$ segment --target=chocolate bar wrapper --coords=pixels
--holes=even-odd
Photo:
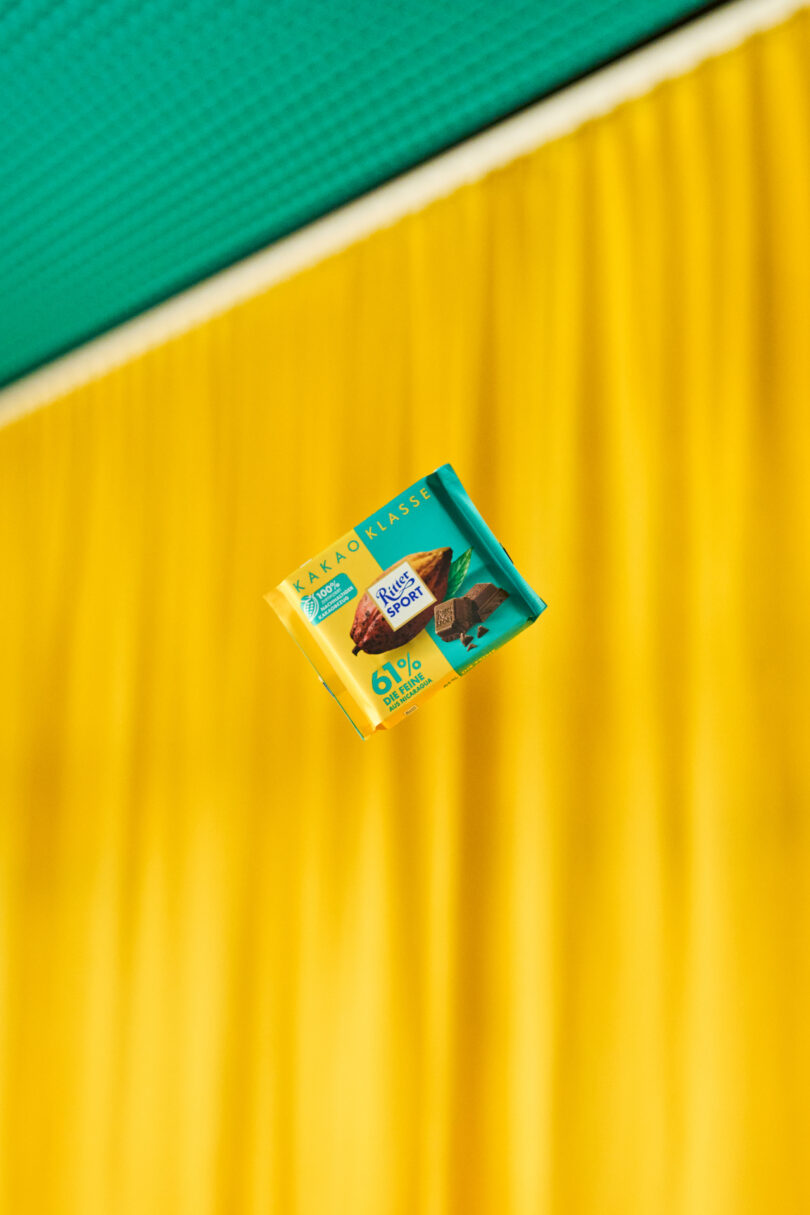
[[[470,499],[451,465],[446,464],[413,484],[290,574],[266,597],[325,685],[363,739],[396,725],[431,697],[536,620],[547,605],[525,581]],[[473,656],[460,639],[486,618],[486,636],[475,642]]]

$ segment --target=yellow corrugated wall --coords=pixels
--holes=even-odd
[[[810,20],[806,13],[732,51],[52,404],[0,431],[0,1142],[3,1215],[749,1215],[804,1215],[810,1205]],[[410,481],[448,458],[549,608],[539,624],[388,736],[360,743],[261,598],[273,582]]]

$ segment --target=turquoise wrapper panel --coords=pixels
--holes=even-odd
[[[357,534],[384,570],[411,554],[446,547],[452,548],[453,562],[471,549],[469,566],[456,595],[462,595],[478,582],[490,582],[507,591],[510,596],[485,623],[486,634],[479,639],[473,629],[475,648],[468,651],[460,640],[448,642],[438,638],[432,620],[426,628],[453,668],[461,673],[488,652],[505,643],[537,618],[547,606],[521,575],[474,505],[451,465],[446,463],[434,472],[416,482],[356,526]]]

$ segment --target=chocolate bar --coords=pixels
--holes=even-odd
[[[302,564],[268,594],[268,600],[319,675],[322,682],[363,737],[394,726],[489,653],[537,619],[546,605],[516,570],[510,558],[475,509],[452,467],[445,465],[412,484]],[[476,644],[481,624],[508,596],[510,605],[501,629],[495,628],[483,646]],[[464,587],[475,577],[490,577],[465,594]],[[283,705],[287,690],[280,683],[273,691]],[[358,464],[357,492],[367,471]]]
[[[467,597],[449,599],[436,605],[434,612],[435,625],[437,636],[443,641],[448,642],[460,638],[471,626],[474,622],[474,607]]]
[[[508,597],[508,592],[496,586],[492,583],[477,583],[466,593],[466,597],[472,604],[476,615],[474,619],[481,622],[485,621]]]

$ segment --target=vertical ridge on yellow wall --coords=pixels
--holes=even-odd
[[[809,1209],[810,1055],[808,765],[810,542],[810,355],[805,337],[810,281],[808,17],[805,13],[493,173],[0,430],[0,1210],[22,1215],[445,1214],[760,1215]],[[360,744],[262,601],[264,590],[409,480],[450,458],[498,535],[551,606],[542,621],[387,737]]]

